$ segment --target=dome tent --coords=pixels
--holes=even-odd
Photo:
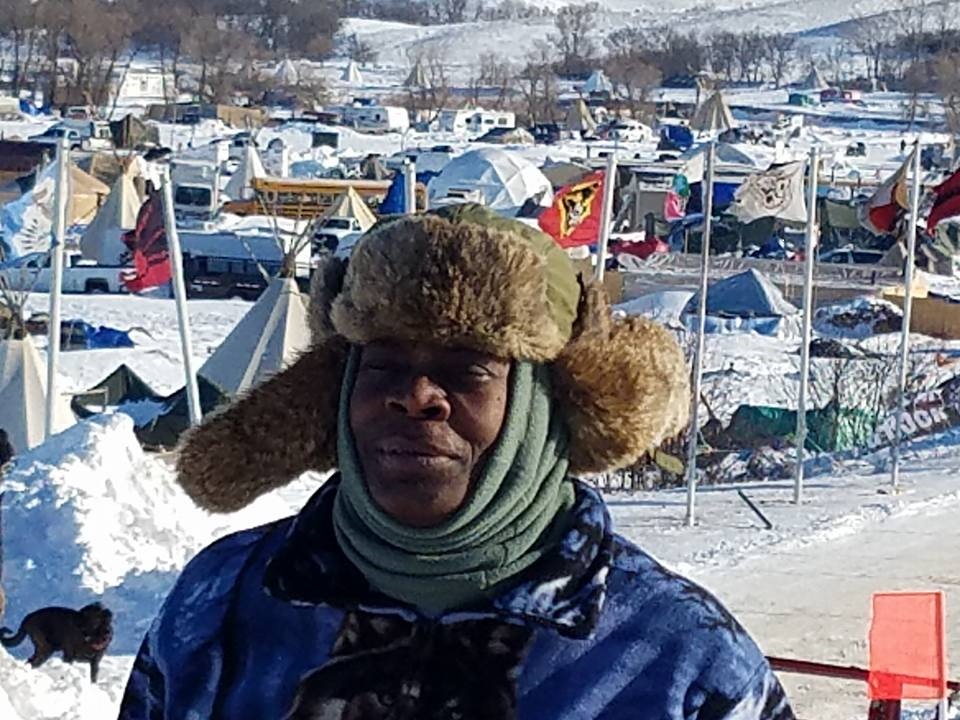
[[[791,336],[799,331],[800,310],[784,298],[779,289],[762,273],[752,268],[743,272],[715,282],[709,286],[707,297],[707,333],[755,332],[764,335],[779,337]],[[698,292],[692,297],[684,308],[682,316],[688,328],[692,329],[695,325],[700,299]]]
[[[497,148],[484,148],[465,153],[449,162],[438,176],[432,179],[429,185],[430,206],[475,192],[479,194],[482,203],[496,212],[507,215],[515,215],[525,203],[532,200],[543,206],[549,206],[553,199],[552,184],[537,167],[517,153]]]

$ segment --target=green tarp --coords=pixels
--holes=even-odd
[[[877,419],[875,415],[859,409],[843,408],[837,409],[834,405],[807,411],[807,438],[804,447],[813,452],[831,452],[866,447],[875,430]],[[779,440],[787,440],[795,436],[797,418],[795,410],[761,406],[740,405],[723,434],[723,441],[735,447],[763,447]]]

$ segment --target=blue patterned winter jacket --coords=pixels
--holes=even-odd
[[[576,507],[562,543],[486,605],[432,619],[375,592],[337,548],[330,517],[338,483],[333,480],[320,489],[297,516],[226,537],[207,548],[187,565],[143,642],[123,698],[120,720],[400,719],[527,720],[792,720],[793,716],[780,685],[754,642],[716,599],[695,584],[665,569],[643,551],[614,533],[603,499],[593,489],[578,483]]]

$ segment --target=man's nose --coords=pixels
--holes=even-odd
[[[399,412],[412,419],[444,421],[449,418],[451,408],[445,390],[427,377],[422,375],[398,384],[398,388],[387,397],[387,408],[393,411]]]

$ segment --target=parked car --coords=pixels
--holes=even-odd
[[[64,293],[119,293],[125,291],[120,278],[121,267],[115,266],[101,266],[89,260],[85,260],[78,254],[70,254],[65,257],[62,289]],[[12,290],[24,291],[49,292],[52,285],[52,272],[50,254],[45,252],[33,252],[0,264],[0,275]]]
[[[67,137],[71,150],[81,149],[83,138],[80,132],[75,129],[57,125],[49,128],[42,133],[31,136],[27,139],[34,142],[47,143],[55,145],[59,143],[61,138]]]
[[[183,257],[187,294],[190,298],[220,299],[239,298],[250,301],[255,301],[267,287],[270,277],[277,275],[281,269],[281,264],[277,262],[233,258],[209,256],[196,256],[186,253]],[[309,278],[298,276],[296,281],[302,292],[309,292]]]
[[[313,240],[313,250],[316,255],[325,249],[331,253],[335,253],[348,245],[352,246],[363,233],[361,226],[355,218],[339,217],[332,217],[325,220],[323,224],[315,232]]]

